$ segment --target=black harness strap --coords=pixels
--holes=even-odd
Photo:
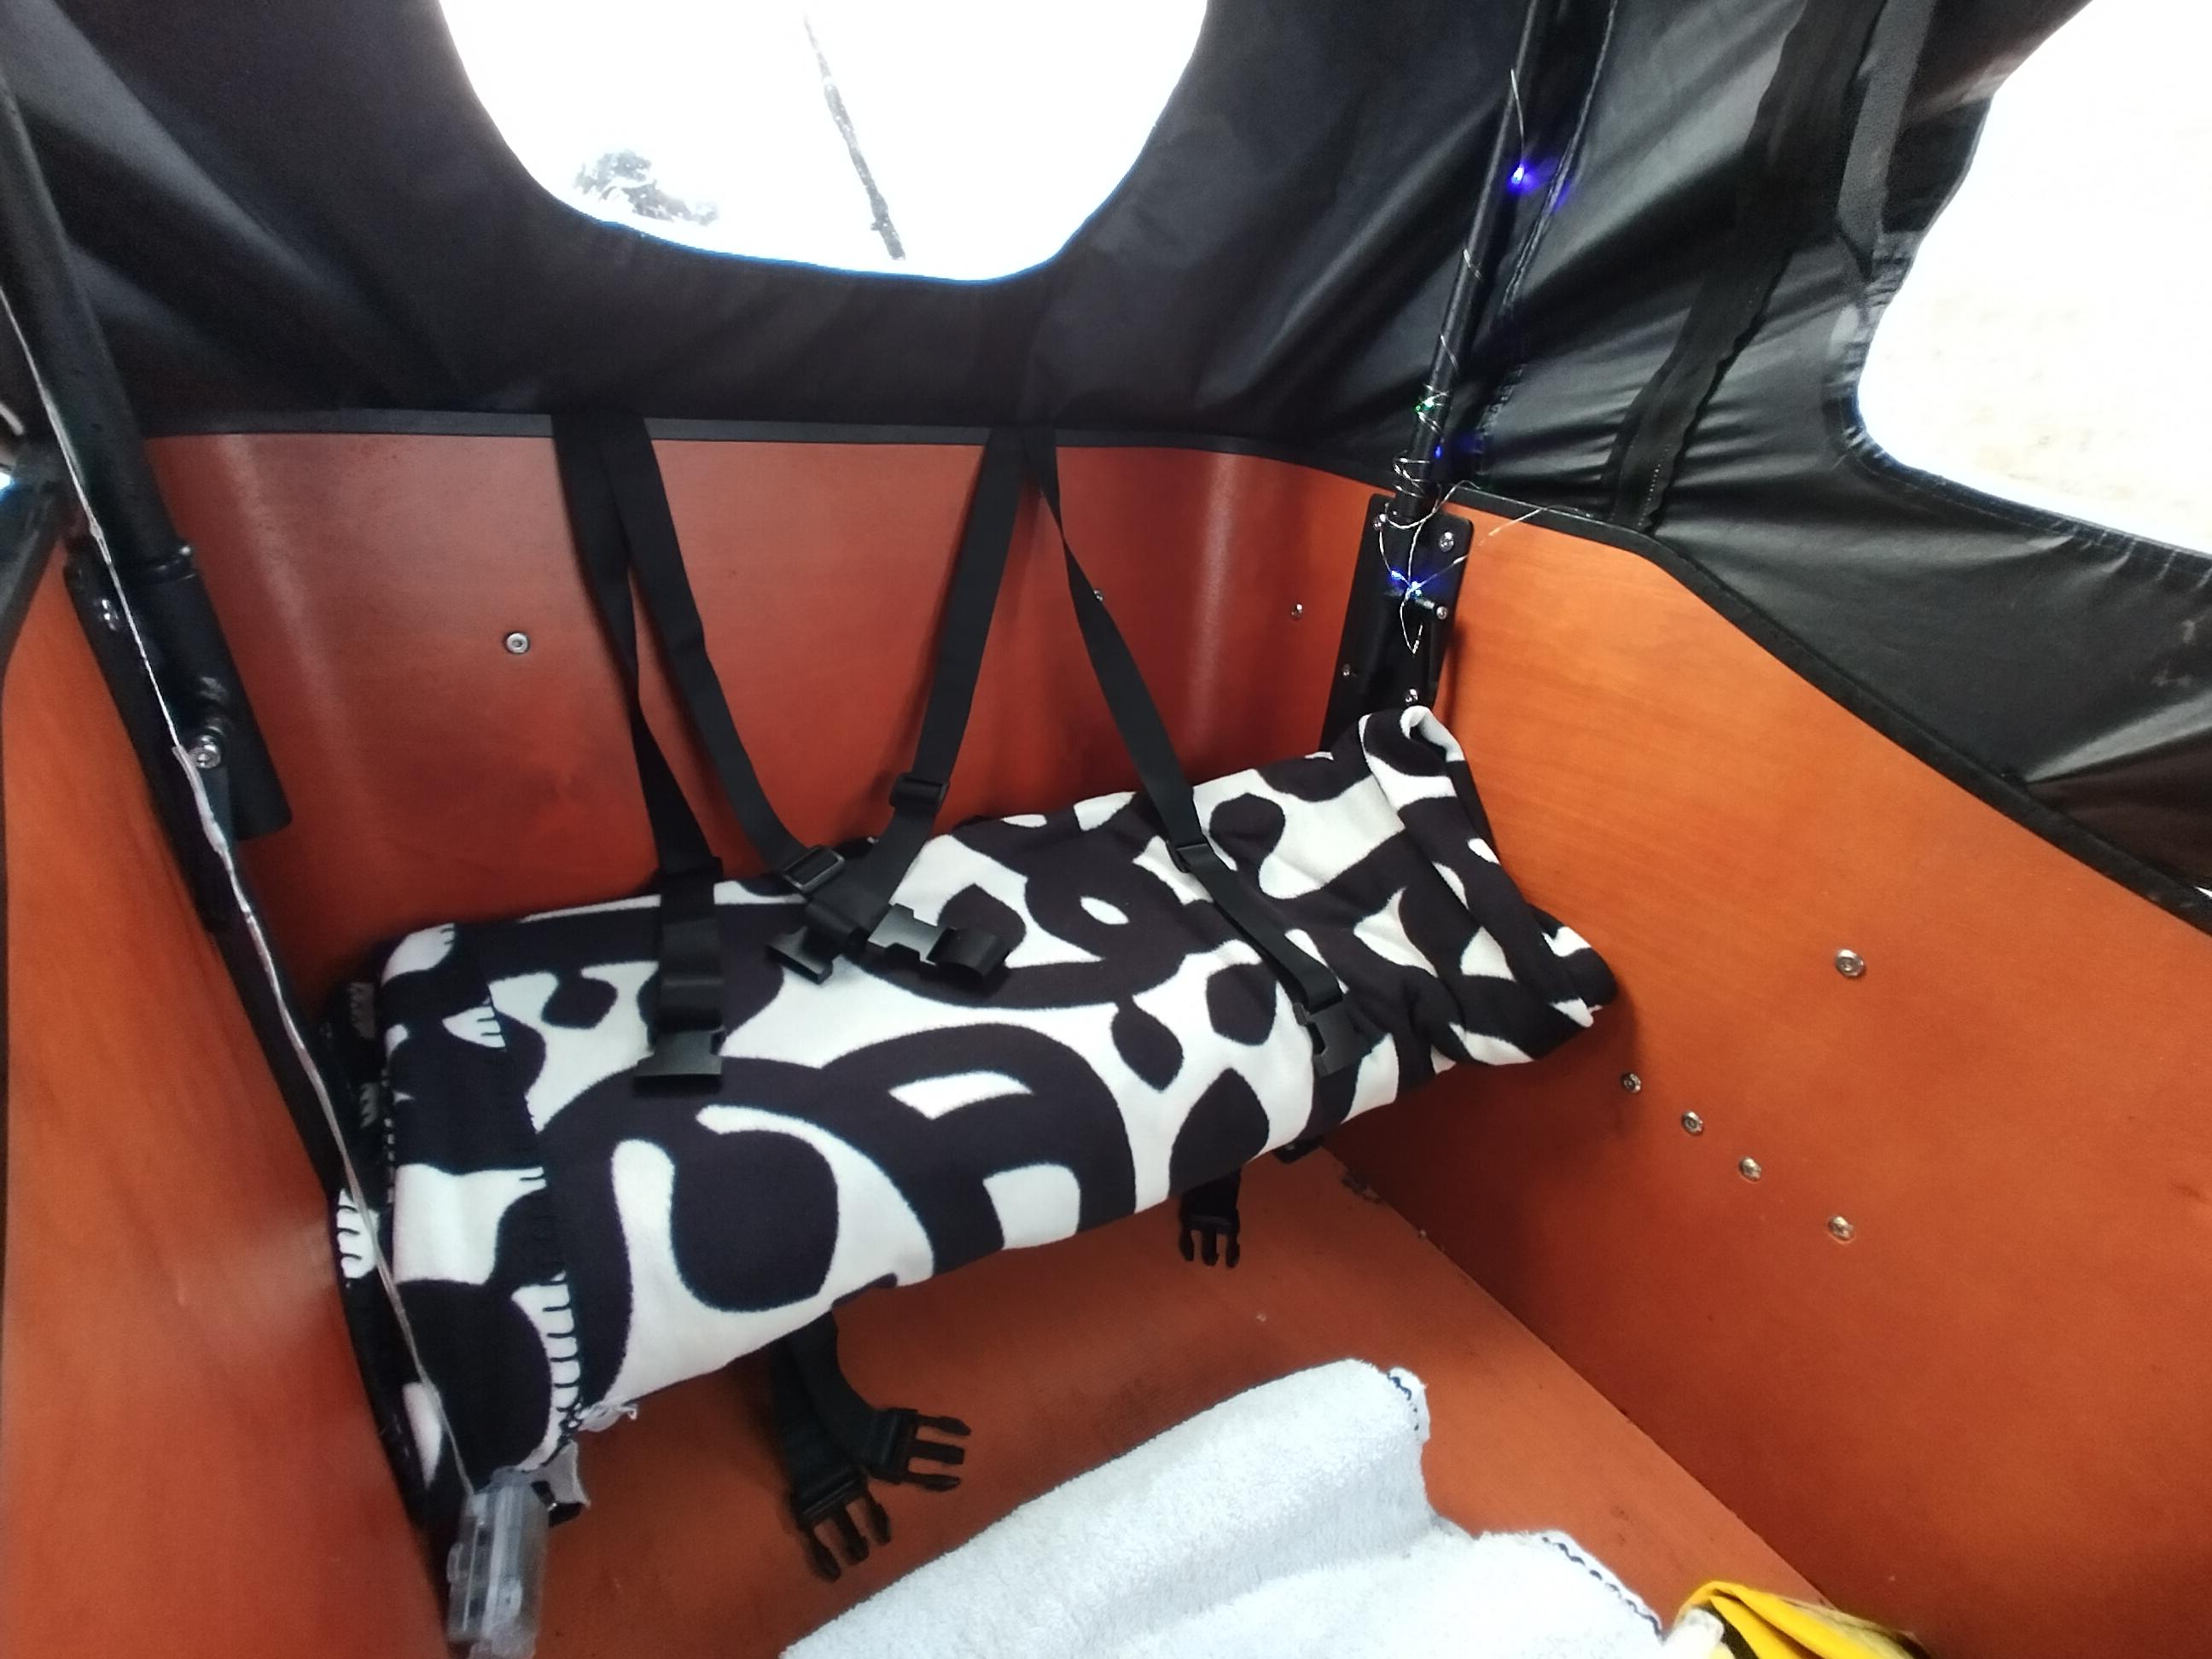
[[[581,416],[593,432],[617,507],[632,570],[689,720],[707,752],[718,781],[751,846],[769,866],[804,892],[828,878],[823,862],[837,855],[799,841],[784,824],[766,795],[731,716],[726,698],[707,649],[702,623],[687,575],[658,463],[642,418],[624,414]]]
[[[963,738],[1011,546],[1023,480],[1020,444],[1011,431],[993,431],[984,449],[945,604],[927,702],[910,765],[891,785],[890,820],[872,846],[810,895],[802,927],[776,940],[771,948],[787,963],[815,981],[826,978],[837,955],[860,950],[906,950],[932,967],[951,969],[985,985],[1001,970],[1012,942],[982,929],[948,928],[923,921],[894,901],[896,890],[933,830]]]
[[[635,762],[656,851],[659,895],[657,988],[649,1025],[651,1047],[638,1074],[677,1085],[719,1078],[723,1020],[720,927],[713,891],[722,872],[646,717],[641,698],[639,653],[630,585],[630,541],[612,476],[605,463],[607,423],[592,417],[562,417],[553,422],[556,459],[574,540],[592,595],[622,675]]]
[[[1658,520],[1691,428],[1761,315],[1784,269],[1815,219],[1832,205],[1850,136],[1850,90],[1884,0],[1808,0],[1786,40],[1744,149],[1734,224],[1692,304],[1670,355],[1631,404],[1609,456],[1605,477],[1611,520],[1649,532]]]
[[[1059,530],[1071,593],[1087,653],[1104,699],[1178,866],[1196,878],[1235,929],[1257,950],[1290,994],[1294,1011],[1313,1041],[1315,1071],[1324,1076],[1357,1063],[1373,1041],[1334,974],[1289,937],[1264,899],[1227,866],[1205,832],[1192,789],[1132,653],[1094,585],[1084,572],[1067,538],[1061,510],[1054,435],[1048,430],[1027,428],[1021,435],[1024,462]]]
[[[634,575],[690,722],[706,750],[721,787],[754,849],[793,887],[806,893],[842,867],[838,854],[799,842],[775,813],[743,745],[705,646],[703,628],[684,569],[665,489],[644,421],[632,414],[582,413],[556,416],[553,424],[556,458],[574,537],[594,604],[622,672],[635,761],[659,860],[659,963],[647,1054],[635,1073],[641,1080],[676,1088],[707,1087],[721,1076],[725,973],[714,885],[722,872],[643,713],[632,580]]]

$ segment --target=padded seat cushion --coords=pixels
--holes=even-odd
[[[1135,1212],[1385,1102],[1449,1066],[1533,1060],[1587,1024],[1615,989],[1603,962],[1577,934],[1527,903],[1501,867],[1460,747],[1431,713],[1415,708],[1368,717],[1333,748],[1198,787],[1206,830],[1225,860],[1344,985],[1375,1039],[1357,1066],[1317,1077],[1310,1038],[1276,977],[1170,854],[1143,801],[1111,794],[1054,812],[974,822],[928,842],[898,891],[923,919],[990,929],[1014,941],[1003,978],[985,992],[898,957],[842,962],[818,985],[781,966],[766,945],[792,925],[797,896],[773,879],[723,882],[715,893],[727,967],[722,1078],[708,1092],[656,1092],[630,1074],[647,1050],[659,901],[649,896],[512,921],[432,927],[398,940],[375,969],[373,1013],[386,1067],[362,1145],[386,1148],[375,1217],[430,1384],[405,1384],[405,1415],[426,1479],[460,1445],[470,1479],[544,1462],[581,1428],[604,1425],[628,1402],[764,1346],[869,1285],[914,1282],[1002,1248],[1040,1244]],[[356,1299],[376,1299],[361,1218],[340,1200],[341,1259]]]

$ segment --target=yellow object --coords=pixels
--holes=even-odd
[[[1718,1617],[1753,1659],[1929,1659],[1923,1650],[1907,1638],[1852,1616],[1736,1584],[1715,1581],[1700,1587],[1685,1605],[1684,1612],[1703,1607]]]

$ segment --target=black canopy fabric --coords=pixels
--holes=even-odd
[[[114,0],[0,0],[0,45],[131,390],[149,422],[174,429],[258,411],[345,409],[519,411],[595,405],[724,420],[984,425],[1014,422],[1269,441],[1379,475],[1408,428],[1523,13],[1515,0],[1212,0],[1190,66],[1130,175],[1053,262],[981,284],[844,273],[703,253],[595,222],[544,194],[509,153],[471,91],[433,0],[313,0],[282,9],[151,7]],[[1788,257],[1687,425],[1650,529],[1900,714],[2143,858],[2212,884],[2212,560],[1994,502],[1889,464],[1857,429],[1850,392],[1866,342],[1927,223],[1964,170],[1990,88],[2077,0],[1820,0],[1863,12],[1864,30],[1840,28],[1842,115],[1783,173],[1796,193],[1745,195],[1762,104],[1806,0],[1561,0],[1542,76],[1521,91],[1529,162],[1475,350],[1450,470],[1525,500],[1620,514],[1607,466],[1616,441],[1752,214],[1789,209]],[[2097,258],[2087,234],[2052,257]]]

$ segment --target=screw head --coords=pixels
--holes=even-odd
[[[1626,1091],[1632,1093],[1640,1092],[1644,1085],[1640,1075],[1633,1071],[1623,1073],[1620,1080],[1621,1088]]]
[[[1406,705],[1412,706],[1419,702],[1419,692],[1413,689],[1409,689],[1404,693],[1403,701]]]
[[[518,630],[510,632],[505,635],[503,642],[505,649],[511,654],[520,655],[527,653],[531,649],[532,641],[526,633]]]
[[[1340,678],[1350,679],[1353,675],[1354,670],[1352,665],[1346,663],[1340,665]]]
[[[1830,1218],[1826,1228],[1832,1237],[1839,1242],[1850,1242],[1854,1236],[1856,1229],[1848,1219],[1839,1215]]]
[[[1864,975],[1867,967],[1864,960],[1856,951],[1848,949],[1841,949],[1835,954],[1834,965],[1839,974],[1849,979],[1856,979]]]
[[[1302,603],[1293,602],[1290,608],[1290,615],[1292,619],[1301,619],[1304,614],[1304,607]]]
[[[1455,532],[1446,530],[1438,538],[1439,547],[1448,551],[1455,545],[1457,538]]]
[[[1680,1124],[1685,1132],[1692,1136],[1701,1135],[1705,1131],[1705,1125],[1700,1115],[1694,1111],[1686,1111],[1680,1116]]]
[[[119,630],[121,623],[121,613],[114,600],[109,598],[103,597],[98,601],[97,612],[100,622],[106,630],[112,632]]]
[[[1371,526],[1379,529],[1385,524],[1386,514],[1378,511],[1374,516],[1371,521]]]
[[[210,772],[221,767],[224,757],[221,744],[212,733],[202,732],[193,738],[187,750],[188,756],[195,768],[203,772]]]
[[[1439,622],[1448,619],[1450,613],[1449,606],[1443,605],[1438,605],[1434,607],[1434,615]]]
[[[1763,1176],[1763,1168],[1756,1158],[1747,1157],[1740,1160],[1737,1167],[1740,1174],[1746,1181],[1757,1182]]]

